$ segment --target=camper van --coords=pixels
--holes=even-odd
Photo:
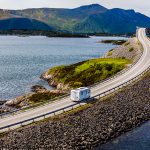
[[[71,100],[74,101],[80,101],[90,98],[91,94],[90,89],[86,87],[82,87],[72,90],[71,91]]]

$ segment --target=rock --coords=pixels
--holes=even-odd
[[[53,78],[54,77],[50,74],[48,74],[48,71],[44,72],[40,77],[42,79],[47,81]]]
[[[142,49],[143,49],[141,45],[139,43],[137,39],[138,38],[132,38],[127,41],[127,42],[120,46],[116,48],[111,50],[102,57],[107,58],[124,58],[134,61],[132,62],[136,62],[139,58],[141,55]],[[131,52],[130,49],[133,48],[133,49]]]
[[[65,85],[62,83],[58,83],[57,85],[57,89],[60,90],[69,90],[70,89],[69,84],[65,84]]]
[[[2,105],[6,103],[8,101],[4,100],[1,100],[0,103],[0,105]]]
[[[14,110],[14,108],[6,106],[7,105],[4,105],[0,107],[0,114],[3,113],[9,112],[13,110]]]
[[[47,91],[47,89],[43,86],[39,85],[35,85],[31,87],[31,91],[37,93],[42,93]]]
[[[66,92],[62,90],[52,90],[49,92],[57,94],[64,94]]]
[[[6,106],[14,107],[18,107],[16,108],[21,107],[22,107],[22,105],[26,100],[26,106],[28,102],[28,96],[30,95],[26,95],[24,96],[20,96],[14,99],[10,100],[5,103]]]

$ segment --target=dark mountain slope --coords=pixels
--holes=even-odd
[[[56,30],[63,31],[72,31],[82,33],[104,33],[117,34],[134,33],[137,25],[138,26],[145,27],[149,27],[150,25],[150,18],[142,14],[138,13],[137,13],[133,10],[114,9],[110,9],[110,10],[98,4],[91,4],[93,5],[88,5],[79,7],[74,9],[52,8],[38,8],[19,10],[0,10],[0,19],[8,19],[13,18],[13,20],[3,20],[0,25],[1,29],[1,30],[10,27],[12,27],[14,23],[11,23],[15,21],[15,29],[16,28],[23,28],[24,30],[24,26],[26,26],[26,29],[30,28],[33,29],[35,28],[45,30],[50,28],[53,26],[58,29]],[[18,18],[27,18],[30,20],[26,21],[18,20]],[[17,18],[17,20],[14,20],[14,18]],[[36,23],[32,23],[36,21]],[[27,25],[23,25],[25,24],[29,24]]]
[[[103,13],[103,12],[107,11],[107,8],[104,7],[98,4],[91,4],[93,5],[88,5],[82,6],[71,10],[74,11],[78,11],[83,13],[86,14],[90,15],[93,14]]]
[[[100,14],[92,15],[88,17],[80,23],[74,26],[74,31],[79,32],[87,33],[88,32],[92,33],[96,32],[100,32],[116,34],[134,33],[136,29],[136,26],[146,27],[150,26],[150,18],[146,16],[139,13],[135,13],[135,12],[136,11],[132,10],[113,9],[112,9]]]
[[[72,28],[75,24],[80,22],[85,18],[90,15],[93,14],[101,13],[107,10],[106,8],[100,5],[96,4],[91,4],[93,5],[88,5],[79,7],[74,9],[66,9],[48,8],[40,8],[34,9],[16,10],[9,10],[9,12],[12,16],[13,15],[30,18],[35,19],[37,19],[46,23],[50,25],[55,26],[61,29],[68,29],[66,30],[72,29]]]
[[[34,20],[36,19],[20,18],[12,18],[8,19],[1,19],[0,22],[0,30],[54,30],[54,28],[40,21]]]

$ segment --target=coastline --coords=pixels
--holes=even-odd
[[[6,109],[5,110],[5,106],[7,106],[12,108],[10,110],[12,110],[14,106],[14,109],[19,108],[25,108],[32,105],[36,103],[35,98],[37,98],[37,102],[41,102],[42,98],[42,95],[44,100],[50,99],[51,97],[54,98],[54,96],[57,97],[57,95],[68,93],[67,87],[68,89],[68,84],[65,85],[61,83],[55,81],[55,79],[51,79],[52,76],[53,78],[53,75],[49,75],[47,74],[49,70],[42,74],[40,78],[44,80],[51,86],[56,89],[48,91],[49,90],[42,86],[37,85],[33,86],[34,88],[35,86],[33,93],[32,93],[17,97],[13,99],[9,100],[5,103],[4,102],[4,107],[1,107],[1,112],[5,112],[9,111],[9,109],[6,107]],[[141,53],[141,49],[140,45],[137,45],[138,40],[137,42],[136,38],[131,38],[133,39],[130,39],[125,43],[122,45],[112,50],[107,53],[103,56],[100,58],[112,58],[116,59],[117,58],[121,58],[125,59],[132,60],[133,63],[137,60],[139,59]],[[131,52],[129,52],[129,48],[134,46],[134,50]],[[80,62],[76,64],[79,64],[83,62]],[[34,99],[34,101],[30,101]],[[110,56],[110,52],[111,51],[111,54]],[[47,97],[46,99],[44,98]],[[32,90],[32,86],[31,88]],[[51,95],[53,96],[50,96]]]
[[[94,149],[98,146],[109,141],[114,138],[141,125],[141,124],[150,119],[150,113],[149,109],[150,109],[149,93],[150,71],[145,77],[133,85],[131,85],[118,92],[112,96],[112,95],[102,100],[100,100],[91,105],[87,108],[81,111],[70,114],[63,115],[52,119],[30,125],[26,127],[12,131],[0,138],[0,145],[2,146],[1,142],[3,142],[3,149],[7,145],[8,149],[10,147],[14,148],[15,147],[23,149],[27,146],[32,149],[35,145],[35,148],[47,148],[51,149],[54,148],[61,149],[62,146],[66,149],[74,149],[76,146],[76,149]],[[46,140],[47,144],[42,143]],[[35,137],[31,135],[37,135]]]
[[[67,32],[59,32],[55,31],[41,30],[0,30],[0,36],[19,36],[23,37],[30,36],[39,36],[54,37],[60,37],[64,38],[62,37],[66,38],[64,37],[69,38],[91,38],[88,35],[84,34],[79,34]]]

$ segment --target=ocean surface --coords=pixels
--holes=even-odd
[[[66,64],[70,64],[81,61],[102,56],[105,52],[117,46],[110,44],[103,44],[97,42],[106,39],[125,39],[120,37],[102,37],[80,38],[50,38],[42,36],[19,37],[17,36],[0,36],[0,100],[11,99],[26,93],[30,92],[31,86],[38,84],[39,85],[43,85],[48,88],[50,88],[47,83],[39,78],[42,73],[46,70],[52,67],[59,65]]]
[[[139,127],[138,127],[132,131],[129,132],[103,145],[97,148],[97,150],[150,150],[150,121],[149,121],[145,123]]]

